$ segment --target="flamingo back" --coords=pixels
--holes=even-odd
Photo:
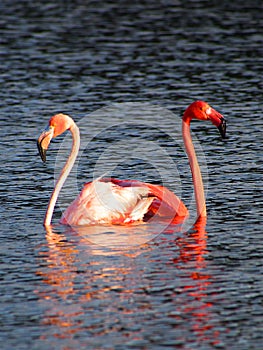
[[[78,225],[103,224],[130,224],[136,222],[141,222],[154,216],[165,217],[186,216],[188,211],[179,198],[166,188],[162,186],[149,184],[135,180],[119,180],[110,178],[100,179],[85,184],[80,194],[70,205],[66,210],[63,215],[60,222],[63,224]]]

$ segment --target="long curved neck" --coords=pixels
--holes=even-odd
[[[60,191],[74,164],[79,150],[80,142],[80,137],[79,130],[76,124],[74,123],[69,130],[71,132],[73,140],[72,145],[71,152],[65,164],[55,185],[54,189],[50,198],[49,202],[44,221],[44,226],[49,226],[51,223],[51,221],[55,205]]]
[[[191,119],[183,116],[182,126],[182,130],[183,138],[191,169],[194,188],[195,197],[197,213],[197,217],[206,217],[206,204],[203,184],[202,177],[195,151],[191,136],[190,129],[190,123]]]

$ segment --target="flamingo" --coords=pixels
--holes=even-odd
[[[95,225],[121,224],[126,225],[136,223],[141,223],[156,215],[161,218],[170,218],[172,223],[177,218],[185,218],[188,214],[188,210],[182,201],[172,192],[168,188],[158,185],[143,182],[136,180],[123,180],[112,178],[98,178],[93,181],[86,183],[78,196],[69,206],[62,215],[60,223],[70,225]],[[182,135],[192,174],[196,204],[197,218],[206,217],[206,204],[203,183],[201,174],[190,132],[190,123],[192,119],[209,120],[218,128],[222,138],[225,138],[226,130],[226,122],[223,116],[204,101],[195,101],[185,110],[182,120]],[[39,153],[43,162],[46,162],[46,152],[51,140],[67,130],[71,132],[73,140],[71,152],[62,170],[51,195],[44,220],[44,226],[50,226],[55,205],[60,191],[74,164],[79,150],[80,142],[80,137],[79,130],[72,118],[67,115],[60,113],[51,117],[48,128],[40,135],[37,142]]]

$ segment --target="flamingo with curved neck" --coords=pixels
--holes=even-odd
[[[85,184],[80,194],[70,205],[63,214],[60,221],[62,224],[77,225],[104,224],[128,224],[145,221],[154,216],[163,218],[167,218],[175,222],[177,218],[188,216],[188,211],[183,202],[173,193],[165,187],[142,182],[137,180],[119,180],[110,178],[99,178],[91,182]],[[192,174],[197,212],[197,217],[206,217],[206,204],[203,183],[201,174],[190,132],[190,123],[192,119],[209,120],[219,129],[222,138],[225,138],[226,128],[226,122],[223,116],[205,102],[201,101],[194,101],[185,111],[182,120],[182,131],[185,148],[187,153]],[[64,114],[57,114],[50,119],[48,128],[42,133],[38,139],[38,147],[41,158],[45,163],[46,159],[46,152],[50,143],[51,139],[61,134],[67,130],[71,132],[73,140],[71,152],[60,174],[50,198],[44,221],[44,226],[50,226],[54,209],[59,193],[75,162],[79,150],[80,142],[80,137],[79,130],[73,119]]]

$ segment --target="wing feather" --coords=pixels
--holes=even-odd
[[[173,218],[177,216],[186,216],[188,212],[182,201],[173,193],[165,187],[141,182],[137,180],[132,180],[102,179],[100,178],[96,180],[85,184],[80,194],[70,205],[64,213],[60,222],[64,224],[77,225],[102,224],[120,224],[131,223],[135,221],[142,221],[146,216],[151,217],[155,215],[162,217],[166,217]]]

